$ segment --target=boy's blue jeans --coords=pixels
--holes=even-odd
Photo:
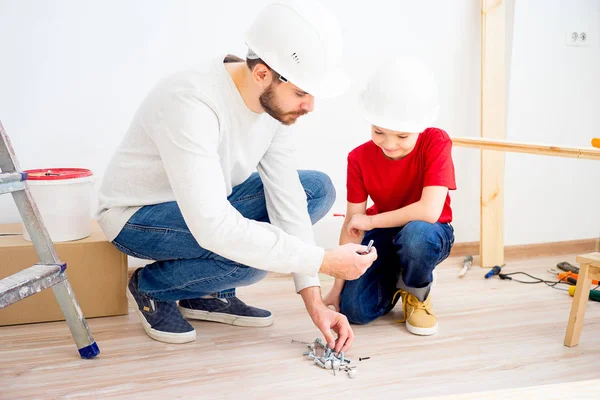
[[[227,259],[200,247],[188,229],[176,201],[149,206],[144,206],[133,215],[113,242],[119,250],[131,256],[156,261],[144,267],[139,276],[139,290],[157,300],[168,301],[195,298],[208,295],[224,298],[235,296],[235,287],[250,285],[259,281],[267,275],[267,271],[252,268]],[[316,171],[298,171],[301,182],[307,195],[308,211],[313,224],[325,216],[335,202],[335,189],[330,179],[326,174]],[[233,188],[228,200],[245,218],[269,223],[262,182],[257,173],[253,173],[245,182]]]
[[[375,229],[366,232],[362,244],[366,245],[372,238],[378,253],[378,258],[360,279],[345,282],[340,299],[340,311],[354,324],[366,324],[391,311],[395,304],[393,298],[396,291],[402,289],[423,301],[427,298],[433,278],[432,273],[435,267],[447,257],[454,242],[454,229],[449,223],[431,223],[420,221],[413,221],[400,228],[387,228]]]

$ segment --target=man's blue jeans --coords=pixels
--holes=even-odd
[[[375,229],[366,232],[362,244],[366,244],[372,239],[378,253],[378,258],[366,272],[359,279],[346,282],[342,291],[340,301],[340,310],[352,323],[365,324],[389,312],[395,306],[394,295],[398,289],[402,289],[423,301],[427,298],[433,277],[432,272],[437,265],[447,258],[454,242],[454,229],[449,223],[431,223],[420,221],[413,221],[400,228],[389,228]]]
[[[157,300],[168,301],[195,298],[211,294],[223,298],[235,296],[235,287],[250,285],[259,281],[267,275],[267,271],[252,268],[227,259],[200,247],[188,229],[176,202],[170,202],[149,206],[144,206],[133,215],[112,243],[121,251],[129,256],[156,261],[144,267],[139,276],[139,290]],[[326,215],[335,201],[335,189],[330,179],[326,174],[316,171],[299,171],[299,177],[307,196],[308,210],[313,224]],[[245,182],[233,188],[228,200],[244,217],[258,221],[269,222],[261,179],[257,173],[253,173]]]

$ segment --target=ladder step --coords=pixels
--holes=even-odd
[[[27,173],[23,172],[10,172],[8,173],[0,173],[0,194],[10,193],[17,191],[24,190],[25,186],[25,182],[27,179]]]
[[[39,292],[52,286],[66,279],[66,275],[64,272],[66,269],[66,264],[47,265],[37,264],[33,266],[0,280],[0,309]]]

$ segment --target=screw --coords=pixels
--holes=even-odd
[[[326,365],[322,363],[318,358],[314,358],[314,360],[315,364],[316,364],[322,367],[323,368],[327,368],[324,366]]]
[[[291,342],[294,343],[298,343],[310,345],[312,343],[300,341],[292,339]]]
[[[341,363],[339,360],[335,359],[332,364],[334,371],[340,369]]]
[[[358,361],[366,360],[370,359],[370,357],[363,357],[358,359],[360,360]]]

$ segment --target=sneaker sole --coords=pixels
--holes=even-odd
[[[408,331],[413,334],[421,336],[428,336],[437,333],[438,329],[438,324],[436,323],[435,327],[426,328],[413,326],[406,322],[405,324]]]
[[[196,331],[194,330],[183,333],[172,333],[159,331],[151,327],[137,305],[137,303],[128,287],[127,290],[127,296],[134,306],[134,309],[138,315],[145,331],[149,337],[157,341],[173,344],[180,344],[196,341]]]
[[[204,311],[185,308],[180,306],[179,308],[181,313],[185,318],[215,322],[227,324],[235,326],[252,327],[266,327],[273,324],[273,316],[265,317],[257,317],[237,316],[230,314]]]

